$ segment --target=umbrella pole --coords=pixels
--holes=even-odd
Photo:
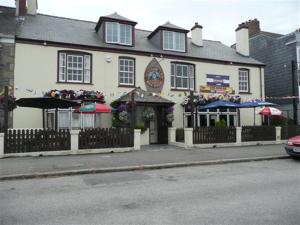
[[[253,108],[254,110],[254,126],[256,126],[256,125],[255,118],[256,120],[255,115],[255,107]]]
[[[42,112],[43,116],[42,114],[43,125],[43,129],[45,129],[45,110],[43,107]]]
[[[58,108],[56,108],[55,111],[55,129],[57,132],[58,128]]]

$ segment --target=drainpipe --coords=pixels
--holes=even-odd
[[[298,124],[297,119],[297,101],[296,101],[297,99],[295,98],[296,94],[296,90],[294,82],[295,80],[295,61],[293,60],[291,61],[292,77],[292,88],[293,104],[293,116],[294,124],[296,125]]]

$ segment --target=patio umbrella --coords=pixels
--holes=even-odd
[[[258,113],[265,116],[280,116],[282,115],[282,111],[276,108],[272,107],[262,107],[264,108],[260,109]]]
[[[265,116],[268,116],[268,125],[270,125],[270,116],[282,116],[282,111],[276,108],[272,107],[262,107],[264,108],[260,109],[258,113]]]
[[[233,102],[221,100],[217,100],[219,101],[215,101],[204,106],[200,106],[199,109],[204,109],[221,108],[239,108],[240,104],[235,103]]]
[[[255,109],[256,107],[267,106],[272,106],[277,105],[273,103],[260,100],[253,100],[255,101],[250,101],[244,102],[240,104],[240,108],[253,108],[254,110],[253,109],[254,121],[254,127],[255,125]]]
[[[104,104],[96,103],[88,103],[90,104],[86,104],[74,110],[76,111],[73,112],[78,113],[87,113],[85,114],[92,113],[109,113],[111,112],[111,108],[108,106]]]
[[[57,131],[58,119],[57,121],[58,108],[67,108],[76,106],[80,106],[81,104],[75,101],[50,97],[33,97],[31,98],[21,98],[16,101],[16,104],[21,107],[39,108],[43,110],[43,128],[45,128],[45,115],[44,110],[47,109],[56,109],[55,114],[55,128]]]

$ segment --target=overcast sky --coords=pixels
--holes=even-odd
[[[138,22],[136,27],[147,30],[153,30],[158,26],[168,21],[184,28],[189,29],[197,22],[203,26],[203,39],[217,40],[229,45],[235,43],[235,29],[238,24],[247,20],[256,18],[260,21],[261,29],[266,31],[285,34],[294,31],[300,27],[300,0],[203,0],[38,0],[38,13],[81,19],[98,22],[98,17],[117,12],[121,15]],[[14,6],[14,0],[0,0],[0,5]]]

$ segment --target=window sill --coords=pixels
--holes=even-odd
[[[238,94],[252,95],[252,93],[250,92],[238,92]]]
[[[196,90],[184,89],[180,89],[172,88],[169,90],[173,91],[177,91],[188,92],[186,91],[190,92],[188,91],[194,91]]]
[[[55,82],[58,84],[72,84],[85,85],[95,85],[92,83],[86,83],[72,82]]]
[[[135,88],[135,85],[129,85],[119,84],[118,87],[131,88]]]

